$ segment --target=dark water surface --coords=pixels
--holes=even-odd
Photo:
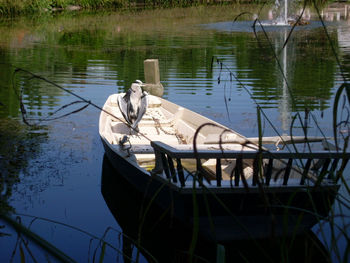
[[[89,14],[75,13],[62,15],[27,18],[6,19],[0,20],[0,150],[1,176],[6,179],[1,181],[1,209],[14,210],[21,215],[21,221],[27,225],[34,219],[25,215],[40,217],[32,222],[31,229],[39,234],[79,262],[98,261],[103,246],[96,240],[72,227],[84,230],[98,238],[102,237],[108,228],[105,237],[116,249],[106,248],[105,262],[123,258],[119,251],[123,251],[121,231],[125,223],[132,223],[135,216],[133,200],[138,198],[137,193],[118,195],[112,198],[117,204],[108,204],[108,197],[114,191],[101,189],[101,181],[106,180],[103,174],[103,150],[98,133],[99,110],[90,106],[79,112],[60,119],[41,123],[40,128],[31,128],[23,124],[17,95],[23,88],[23,102],[29,118],[44,118],[63,106],[74,102],[78,99],[43,80],[33,79],[28,74],[21,72],[13,75],[16,68],[22,68],[49,80],[102,107],[109,94],[126,90],[135,79],[143,79],[143,60],[156,57],[160,64],[161,81],[165,87],[164,98],[211,118],[247,136],[258,136],[256,110],[256,104],[260,104],[270,121],[265,120],[264,135],[290,134],[291,117],[298,112],[311,111],[317,123],[311,121],[309,135],[321,136],[320,128],[326,136],[332,136],[332,108],[335,92],[343,81],[343,76],[349,79],[350,51],[350,17],[340,15],[325,9],[324,16],[327,21],[329,39],[311,9],[310,25],[307,29],[297,30],[290,39],[286,47],[282,50],[289,28],[267,30],[269,41],[260,29],[255,37],[249,27],[261,7],[241,6],[210,7],[117,13]],[[16,245],[17,234],[6,225],[0,232],[11,234],[0,237],[0,262],[8,262]],[[159,245],[149,253],[158,255],[163,263],[168,251]],[[248,10],[251,15],[244,15],[236,25],[229,27],[235,15]],[[326,243],[328,230],[320,231],[316,226],[313,232]],[[344,69],[342,77],[329,40],[330,39]],[[269,19],[270,7],[265,6],[259,15],[263,21]],[[342,259],[346,246],[345,239],[340,237],[338,247]],[[54,117],[79,108],[84,104],[74,104]],[[32,249],[39,259],[45,259],[45,253]],[[141,261],[153,261],[144,251],[141,256]],[[110,207],[118,207],[123,213],[111,214]],[[296,124],[293,133],[302,134],[300,124]],[[14,263],[20,260],[19,246],[14,257]],[[66,224],[70,227],[39,219],[44,218]],[[349,211],[335,208],[336,212],[349,215]],[[338,254],[331,250],[332,260],[338,260]],[[176,246],[168,240],[163,245]],[[26,258],[30,258],[28,251],[24,249]],[[139,257],[134,250],[133,259]],[[331,251],[329,243],[326,251]],[[287,83],[282,78],[286,75]]]

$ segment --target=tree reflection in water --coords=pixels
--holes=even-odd
[[[39,150],[39,142],[45,138],[45,133],[37,133],[26,126],[25,126],[14,119],[8,119],[0,118],[0,212],[3,213],[14,211],[14,208],[8,202],[11,197],[15,184],[19,182],[21,174],[26,170],[29,160],[35,157]]]

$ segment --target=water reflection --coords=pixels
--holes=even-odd
[[[287,54],[289,45],[288,43],[285,45],[288,36],[288,32],[287,29],[284,29],[282,40],[279,50],[280,49],[282,48],[282,56],[280,64],[281,65],[282,83],[282,94],[279,107],[282,125],[282,130],[284,134],[288,134],[288,132],[290,125],[290,118],[291,120],[290,111],[291,113],[290,100],[291,96],[288,84],[288,79],[287,64],[288,58]]]
[[[343,3],[339,2],[337,3],[333,3],[329,5],[325,8],[321,10],[321,15],[324,20],[328,21],[332,21],[337,20],[335,21],[345,20],[349,20],[350,18],[350,5],[346,3]]]
[[[150,200],[144,198],[143,194],[137,191],[119,174],[113,168],[105,155],[103,161],[101,190],[107,205],[123,232],[123,251],[126,252],[125,259],[133,255],[130,246],[134,245],[139,248],[143,256],[150,262],[170,262],[173,260],[180,263],[182,258],[184,261],[188,256],[191,239],[192,230],[186,226],[181,224],[170,217],[171,210],[162,211],[153,204],[147,211]],[[200,254],[211,263],[215,257],[215,247],[207,241],[200,239],[196,251],[202,246],[206,247]],[[139,240],[139,246],[137,241]]]
[[[15,211],[10,202],[12,195],[17,184],[21,182],[21,175],[28,167],[30,162],[40,151],[39,145],[46,140],[45,130],[39,133],[30,129],[16,120],[0,118],[0,212],[11,212]]]
[[[193,231],[192,226],[183,224],[172,219],[170,210],[164,211],[152,204],[146,215],[143,214],[150,201],[145,199],[143,194],[139,192],[128,183],[123,176],[117,173],[109,162],[105,155],[103,161],[101,190],[107,205],[123,232],[123,249],[125,262],[130,262],[130,258],[136,259],[136,253],[133,249],[134,245],[138,249],[146,261],[151,262],[184,262],[189,260],[198,262],[215,262],[216,259],[217,243],[207,239],[199,233],[199,236],[194,240],[192,235]],[[305,235],[292,238],[274,238],[263,240],[244,240],[226,241],[220,244],[225,248],[226,262],[281,262],[286,259],[290,262],[309,262],[307,260],[321,262],[329,262],[329,254],[311,231]],[[194,259],[190,260],[191,242],[195,242]]]
[[[264,37],[262,33],[258,34],[259,47],[253,34],[243,33],[245,28],[251,30],[250,22],[227,22],[232,26],[237,24],[240,28],[231,34],[220,33],[226,28],[221,24],[217,24],[215,33],[193,26],[180,34],[165,29],[151,33],[151,28],[146,28],[144,33],[131,31],[115,31],[112,22],[115,17],[106,17],[100,18],[105,23],[95,24],[97,20],[91,17],[85,23],[79,23],[77,28],[60,20],[56,23],[62,25],[58,28],[50,22],[45,32],[40,32],[41,28],[26,29],[29,35],[37,35],[37,40],[25,48],[6,46],[2,55],[2,60],[14,65],[24,65],[36,72],[45,72],[43,77],[48,77],[55,82],[73,88],[85,88],[88,84],[103,85],[116,85],[119,90],[127,89],[133,81],[143,77],[143,59],[150,57],[159,58],[162,81],[165,85],[165,97],[176,101],[178,95],[189,95],[188,99],[182,96],[183,103],[188,104],[195,97],[202,96],[199,107],[209,107],[214,109],[223,104],[223,89],[215,84],[219,72],[218,68],[210,69],[212,56],[222,58],[244,84],[245,83],[259,103],[268,107],[278,108],[281,103],[282,93],[281,76],[269,43]],[[293,35],[289,46],[293,46],[293,51],[289,53],[286,66],[290,73],[289,83],[296,99],[296,105],[289,110],[293,112],[307,108],[323,110],[328,107],[336,69],[334,57],[331,52],[322,30],[300,26],[301,31]],[[52,106],[57,106],[57,99],[62,99],[62,95],[38,83],[32,83],[25,94],[26,103],[35,111],[40,110],[42,104],[46,103],[45,99],[33,95],[41,92],[35,87],[40,86],[49,97],[46,102]],[[269,34],[270,40],[277,50],[281,44],[281,35],[285,35],[285,31],[277,32],[273,29]],[[19,25],[13,34],[10,38],[17,39],[22,29]],[[4,74],[4,83],[9,83],[11,74]],[[240,93],[240,87],[236,84],[232,93]],[[331,31],[332,40],[336,41],[338,35]],[[324,56],[318,56],[321,51]],[[73,24],[77,22],[71,18]],[[21,85],[29,85],[27,82]]]

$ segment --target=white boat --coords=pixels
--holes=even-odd
[[[124,119],[118,105],[118,99],[125,93],[111,95],[107,100],[100,115],[99,130],[106,154],[113,167],[129,181],[135,188],[144,193],[148,200],[166,211],[170,211],[175,218],[190,224],[197,224],[201,233],[216,240],[244,239],[249,238],[265,238],[271,235],[282,235],[302,232],[309,229],[323,218],[327,217],[339,189],[338,178],[350,157],[348,153],[325,151],[314,153],[294,153],[283,151],[268,151],[257,144],[255,140],[247,138],[228,128],[201,115],[159,97],[148,95],[148,106],[146,111],[138,125],[138,132],[130,127]]]

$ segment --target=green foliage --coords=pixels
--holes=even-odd
[[[83,8],[92,9],[101,8],[105,7],[118,6],[118,5],[120,1],[116,0],[77,0],[75,4],[82,6]]]
[[[72,0],[53,0],[51,4],[52,7],[60,8],[64,8],[68,6],[69,5],[74,5],[74,2],[76,1]]]
[[[53,1],[47,0],[0,0],[0,14],[11,15],[23,13],[41,12],[52,9],[51,8],[51,2]]]
[[[0,14],[5,15],[27,14],[41,12],[51,12],[58,9],[64,9],[71,5],[82,7],[83,9],[94,10],[101,9],[122,8],[124,7],[129,8],[141,6],[145,8],[166,7],[182,7],[202,5],[213,4],[218,4],[215,0],[167,0],[0,0]],[[240,1],[229,1],[226,3],[235,3]],[[260,1],[252,0],[251,3],[256,3]]]

